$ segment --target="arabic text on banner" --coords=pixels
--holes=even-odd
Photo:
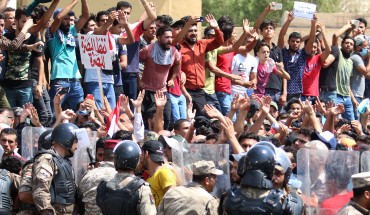
[[[79,44],[80,50],[81,60],[85,68],[99,68],[108,70],[112,70],[112,57],[110,52],[108,36],[106,35],[87,35],[79,34]]]
[[[316,12],[316,5],[314,4],[303,2],[295,1],[294,4],[293,13],[294,17],[298,17],[301,18],[308,19],[312,20],[315,12]]]

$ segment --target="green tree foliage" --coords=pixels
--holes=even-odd
[[[213,14],[215,17],[217,19],[224,15],[230,16],[238,27],[242,25],[242,19],[249,19],[253,23],[269,3],[273,1],[270,0],[202,0],[202,15]],[[320,12],[341,12],[340,7],[340,1],[336,0],[314,0],[312,1],[305,1],[308,2],[313,3],[318,5],[317,10]],[[275,2],[279,2],[283,4],[283,10],[279,11],[275,11],[268,14],[265,20],[272,20],[280,25],[282,15],[284,11],[289,11],[293,9],[294,1],[290,0],[279,0]]]

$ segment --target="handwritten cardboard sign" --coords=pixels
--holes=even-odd
[[[308,19],[312,20],[315,12],[316,12],[316,5],[311,3],[295,1],[294,4],[293,13],[294,17],[302,18],[307,19]]]
[[[108,36],[104,35],[87,35],[79,34],[79,44],[80,50],[81,60],[85,68],[99,68],[108,70],[112,70],[112,58],[110,52]]]

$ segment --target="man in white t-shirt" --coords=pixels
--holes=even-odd
[[[239,94],[244,97],[244,93],[247,92],[247,89],[254,89],[257,83],[257,71],[258,63],[255,57],[246,52],[244,53],[235,55],[233,58],[232,65],[232,74],[235,75],[241,76],[243,79],[243,81],[233,81],[232,86],[232,96],[234,97],[235,94]]]

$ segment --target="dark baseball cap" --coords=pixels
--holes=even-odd
[[[147,151],[152,161],[157,162],[164,162],[163,157],[164,153],[163,152],[163,148],[164,150],[162,143],[158,141],[152,140],[148,140],[150,141],[146,141],[142,147],[143,152],[144,151]]]
[[[55,10],[53,15],[53,19],[55,19],[58,15],[58,14],[64,9],[60,8],[56,10]],[[75,13],[72,11],[71,10],[68,14],[68,16],[75,16]]]

